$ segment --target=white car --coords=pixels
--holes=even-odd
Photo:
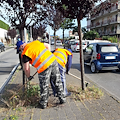
[[[51,45],[54,45],[54,40],[51,40]]]
[[[62,44],[61,40],[57,40],[56,43],[57,46],[62,46]]]
[[[72,41],[71,44],[71,50],[74,52],[76,52],[80,50],[79,47],[79,40],[74,40],[76,41]],[[82,49],[84,50],[87,46],[87,41],[86,43],[83,39],[82,42]]]

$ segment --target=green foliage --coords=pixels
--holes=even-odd
[[[26,95],[28,99],[29,98],[32,96],[38,95],[38,97],[40,93],[40,89],[39,85],[30,85],[29,83],[29,87],[26,91]]]
[[[68,29],[73,28],[74,25],[73,20],[74,19],[64,18],[66,19],[62,22],[61,27],[61,29]]]
[[[9,25],[0,20],[0,28],[7,30],[9,29]]]
[[[103,36],[102,39],[104,40],[108,40],[112,42],[113,43],[117,43],[117,37],[115,36],[110,37],[112,36]]]
[[[74,39],[76,38],[74,37],[70,37],[69,40]]]
[[[73,29],[73,33],[72,34],[74,34],[76,32],[78,32],[78,26],[75,26]]]
[[[102,36],[103,41],[104,40],[108,40],[108,37],[110,36]]]
[[[14,115],[10,115],[10,118],[8,119],[13,120],[18,120],[18,116]]]
[[[99,35],[95,30],[91,31],[93,30],[86,32],[83,37],[83,39],[94,40],[95,38],[99,38]]]
[[[78,26],[75,26],[73,29],[73,34],[76,32],[78,32]],[[88,32],[85,27],[82,27],[82,31],[84,35],[87,31]]]
[[[82,27],[82,31],[85,35],[86,32],[88,32],[86,28],[84,27]]]

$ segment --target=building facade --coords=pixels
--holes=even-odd
[[[105,36],[116,36],[120,41],[120,1],[118,0],[106,0],[106,1],[102,3],[94,8],[93,9],[89,16],[87,20],[87,29],[90,30],[95,30],[99,33],[100,37]]]
[[[73,35],[73,31],[70,30],[69,33],[69,37],[74,37],[75,39],[79,39],[78,31],[77,33],[76,31]],[[82,34],[82,39],[83,37],[83,32]]]

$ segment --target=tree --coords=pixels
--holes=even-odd
[[[14,38],[16,37],[17,33],[15,28],[11,29],[9,29],[7,35],[10,36],[13,42],[12,42],[14,46]]]
[[[73,23],[73,19],[65,18],[61,25],[61,29],[63,29],[63,43],[64,41],[64,31],[67,29],[74,28],[72,27],[76,24]]]
[[[33,31],[32,32],[33,38],[34,40],[38,38],[39,37],[43,38],[44,36],[45,31],[46,33],[46,28],[47,26],[40,23],[39,23],[34,26],[33,27]]]
[[[14,27],[19,30],[21,40],[23,40],[23,32],[24,28],[27,28],[29,26],[33,26],[40,21],[40,22],[46,19],[47,19],[47,10],[49,7],[49,5],[47,4],[45,4],[44,0],[1,0],[0,5],[0,16],[11,24],[12,27]]]
[[[100,0],[47,0],[47,2],[53,5],[61,11],[66,18],[77,19],[78,25],[78,29],[79,27],[78,31],[80,44],[80,60],[81,76],[81,80],[82,90],[84,90],[84,67],[83,54],[82,45],[81,30],[81,24],[80,20],[82,20],[84,16],[85,18],[86,16],[92,9],[95,3],[96,2]]]
[[[73,34],[76,32],[78,32],[78,26],[75,26],[73,29]],[[82,31],[84,35],[87,31],[84,26],[83,28],[82,26]]]
[[[64,19],[63,16],[59,10],[54,8],[53,6],[52,11],[52,15],[51,13],[49,24],[54,32],[54,39],[55,43],[54,44],[56,50],[56,38],[55,35],[56,37],[56,32],[60,27],[63,20]]]
[[[98,38],[99,38],[99,35],[95,30],[91,31],[93,30],[89,31],[85,33],[84,34],[83,39],[95,40],[93,39]]]

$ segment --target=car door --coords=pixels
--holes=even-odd
[[[92,59],[93,48],[93,44],[89,44],[85,49],[83,52],[84,58],[85,63],[90,63],[91,57]]]
[[[73,41],[69,44],[71,44],[71,50],[74,51],[75,43],[75,41]]]

